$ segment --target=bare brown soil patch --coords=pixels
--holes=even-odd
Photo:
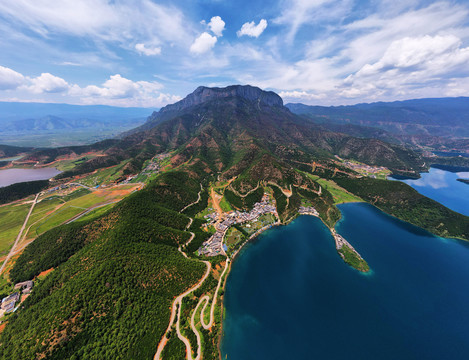
[[[37,274],[37,278],[45,277],[46,276],[54,270],[54,268],[50,268],[50,269],[43,271],[38,275]]]
[[[223,211],[220,206],[219,203],[220,199],[221,201],[222,196],[217,194],[213,188],[211,190],[211,194],[212,202],[213,206],[218,213],[222,215]]]

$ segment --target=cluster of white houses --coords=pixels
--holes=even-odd
[[[264,195],[261,202],[256,203],[250,212],[233,211],[226,214],[219,215],[219,214],[215,212],[205,216],[206,219],[210,219],[210,223],[213,223],[216,230],[215,234],[202,244],[199,250],[199,254],[209,256],[214,256],[225,253],[223,246],[223,239],[228,228],[233,225],[256,220],[260,216],[271,212],[276,217],[278,217],[275,206],[270,203],[268,195]]]
[[[350,161],[344,160],[344,165],[349,168],[359,172],[362,171],[369,173],[376,174],[383,171],[385,171],[388,169],[385,167],[372,166],[365,164],[358,164]]]
[[[311,215],[319,217],[319,214],[317,210],[313,207],[308,207],[300,206],[299,209],[299,214],[306,215]]]

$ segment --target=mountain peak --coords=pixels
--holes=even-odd
[[[279,95],[271,91],[265,91],[257,87],[246,85],[233,85],[223,88],[199,86],[196,90],[187,96],[182,100],[173,104],[165,106],[159,112],[175,111],[179,110],[217,99],[233,97],[239,97],[268,106],[274,106],[283,107],[283,101]]]

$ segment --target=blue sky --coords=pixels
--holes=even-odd
[[[249,84],[276,91],[288,102],[331,105],[428,97],[467,96],[469,88],[469,1],[375,0],[239,0],[235,1],[219,0],[154,1],[148,0],[1,0],[0,5],[0,101],[29,101],[157,107],[176,101],[199,86],[224,86],[232,84]]]

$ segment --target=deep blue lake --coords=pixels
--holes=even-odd
[[[430,168],[429,173],[421,173],[421,178],[416,180],[398,180],[404,182],[411,186],[422,194],[439,202],[449,208],[465,215],[469,215],[469,184],[457,181],[458,178],[469,179],[469,172],[452,173],[452,172],[434,168]]]
[[[353,203],[338,206],[344,215],[336,229],[365,257],[372,269],[371,274],[362,274],[345,264],[337,254],[332,237],[324,224],[317,218],[302,215],[289,225],[271,229],[249,244],[235,261],[227,282],[225,297],[226,314],[222,344],[223,359],[237,360],[262,359],[462,359],[469,360],[469,243],[435,237],[419,229],[388,216],[368,204]]]

